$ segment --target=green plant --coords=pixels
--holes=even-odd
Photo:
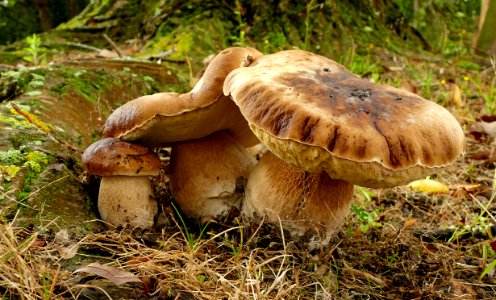
[[[434,81],[434,77],[431,69],[429,68],[424,72],[423,73],[423,79],[421,80],[422,84],[421,90],[421,94],[424,98],[429,99],[431,98],[432,94],[432,85]]]
[[[382,72],[383,74],[384,70],[377,60],[372,59],[371,55],[357,55],[355,50],[352,46],[343,56],[340,57],[339,62],[347,67],[349,71],[360,76],[369,75],[373,75],[376,79]]]
[[[201,227],[199,234],[197,238],[195,238],[194,234],[190,233],[184,219],[177,208],[174,204],[175,203],[171,203],[171,204],[179,219],[181,223],[183,230],[183,234],[188,244],[188,248],[193,252],[196,248],[197,250],[199,240],[201,239],[205,231],[210,223],[210,221]]]
[[[374,220],[377,216],[377,211],[375,210],[371,212],[370,213],[352,203],[351,208],[351,212],[352,212],[357,215],[357,216],[361,222],[358,225],[361,231],[365,233],[366,232],[372,227],[380,227],[383,225],[382,224]]]
[[[236,247],[229,239],[229,238],[226,231],[226,233],[224,233],[224,244],[227,245],[232,252],[234,256],[234,257],[238,257],[242,251],[243,247],[243,228],[241,227],[239,227],[240,237],[240,241],[238,246]]]
[[[324,4],[323,3],[319,4],[316,4],[317,1],[313,0],[311,0],[307,3],[306,7],[305,26],[304,42],[304,46],[303,49],[305,50],[309,50],[309,34],[311,30],[310,29],[310,15],[313,10],[319,8],[323,9],[322,8]]]
[[[25,38],[25,42],[29,45],[25,48],[22,50],[25,52],[25,56],[23,56],[23,59],[34,64],[36,66],[40,64],[41,60],[45,57],[45,52],[44,54],[45,49],[41,46],[42,41],[40,37],[38,35],[34,34]]]
[[[241,13],[241,5],[239,1],[235,1],[236,7],[234,11],[238,23],[237,25],[238,35],[236,36],[230,36],[233,41],[233,45],[241,47],[245,47],[246,46],[245,39],[245,30],[244,30],[247,24],[243,21]]]
[[[483,262],[487,262],[488,252],[492,252],[492,256],[494,257],[496,245],[496,242],[492,236],[490,228],[488,228],[488,234],[492,241],[484,244],[483,253]],[[496,169],[494,172],[492,187],[492,193],[489,201],[487,205],[481,207],[483,208],[481,214],[484,212],[488,214],[490,218],[494,221],[496,221],[495,217],[490,213],[487,209],[496,197]],[[486,266],[484,270],[480,276],[481,279],[486,275],[493,271],[496,267],[496,260],[493,260],[490,264]],[[496,69],[495,72],[496,74]]]
[[[488,114],[493,115],[496,110],[496,80],[494,77],[490,82],[488,87],[484,88],[480,82],[476,85],[480,96],[484,99],[486,105],[485,106],[488,113]]]

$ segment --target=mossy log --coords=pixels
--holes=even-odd
[[[13,69],[0,73],[0,91],[6,86],[14,86],[14,93],[0,104],[0,178],[2,194],[0,198],[0,215],[10,221],[14,220],[24,227],[28,225],[92,230],[100,225],[96,222],[87,222],[96,219],[94,206],[96,198],[96,185],[89,184],[81,167],[80,158],[83,151],[91,143],[99,139],[103,124],[107,116],[117,107],[128,101],[143,95],[177,88],[178,80],[167,68],[156,64],[126,61],[91,60],[62,63],[45,68]]]

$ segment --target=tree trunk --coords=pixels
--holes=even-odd
[[[478,28],[477,32],[474,39],[473,47],[475,51],[480,53],[492,55],[496,54],[496,1],[486,0],[482,0],[481,11]]]

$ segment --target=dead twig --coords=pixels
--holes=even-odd
[[[384,280],[369,273],[363,271],[357,270],[349,266],[346,262],[347,261],[343,261],[344,268],[344,272],[345,272],[357,278],[358,278],[373,282],[378,285],[382,287],[387,286],[387,284]]]
[[[32,116],[28,113],[20,108],[19,106],[14,103],[10,104],[14,110],[28,122],[36,127],[43,132],[53,140],[58,143],[62,145],[75,152],[82,154],[82,151],[76,148],[70,144],[58,138],[50,133],[47,129],[42,126],[35,120],[33,120]]]
[[[96,52],[100,52],[102,49],[92,46],[79,43],[75,43],[71,42],[66,44],[69,46],[79,48]]]
[[[104,33],[102,34],[106,41],[111,45],[113,49],[117,52],[118,56],[122,58],[124,56],[123,54],[116,44]]]

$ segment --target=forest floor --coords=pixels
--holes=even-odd
[[[350,70],[375,82],[401,87],[438,103],[450,110],[464,127],[467,141],[465,156],[451,167],[430,178],[448,187],[431,191],[420,191],[408,186],[379,190],[356,187],[352,212],[329,245],[309,251],[305,243],[291,240],[289,235],[276,226],[264,224],[250,224],[238,218],[226,224],[220,221],[201,225],[191,220],[184,220],[173,211],[168,195],[166,180],[162,180],[161,210],[157,226],[152,230],[112,229],[92,229],[72,235],[57,218],[45,221],[45,226],[22,226],[16,221],[17,211],[22,211],[18,202],[0,202],[0,294],[1,298],[46,299],[73,298],[88,299],[279,299],[496,299],[496,242],[494,238],[496,219],[495,183],[496,151],[496,69],[490,59],[471,56],[460,58],[448,58],[431,55],[399,55],[371,46],[366,55],[351,57],[343,62]],[[62,59],[80,60],[94,54],[67,53]],[[79,168],[73,168],[76,178],[82,178],[87,175]],[[0,192],[7,193],[7,188],[4,184]],[[16,102],[15,97],[3,103]],[[81,179],[87,189],[89,184]]]

